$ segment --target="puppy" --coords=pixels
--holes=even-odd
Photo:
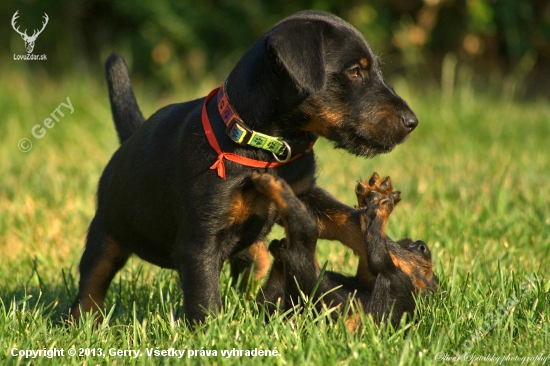
[[[373,288],[367,292],[363,290],[364,286],[359,278],[345,276],[336,272],[326,271],[319,280],[321,272],[315,256],[317,227],[315,218],[310,214],[283,179],[267,174],[254,174],[252,179],[257,189],[275,204],[285,228],[286,239],[272,241],[269,248],[275,259],[268,279],[258,296],[258,302],[267,306],[269,312],[273,312],[278,308],[285,311],[300,303],[301,293],[313,296],[312,302],[342,309],[351,296],[358,300],[364,311],[372,315],[376,322],[389,322],[396,328],[405,314],[413,315],[416,306],[414,294],[433,292],[437,290],[437,278],[432,270],[432,260],[430,251],[424,242],[405,239],[395,242],[386,235],[385,229],[387,221],[394,207],[400,200],[400,191],[393,191],[389,177],[381,181],[376,172],[367,183],[359,182],[356,190],[361,211],[360,215],[369,267],[376,277]],[[360,323],[361,316],[357,313],[348,317],[347,324],[349,330],[355,330]],[[336,317],[340,313],[332,312]]]
[[[189,322],[202,321],[208,312],[221,307],[219,281],[222,264],[229,259],[238,272],[255,260],[263,266],[257,272],[264,273],[268,263],[262,241],[277,220],[278,213],[271,201],[256,191],[250,177],[256,171],[266,171],[283,178],[315,218],[320,238],[338,240],[354,250],[360,257],[359,277],[372,286],[375,276],[369,271],[358,211],[341,203],[315,184],[315,158],[311,147],[318,135],[329,139],[338,147],[360,156],[368,157],[388,152],[405,140],[419,122],[407,104],[383,81],[377,57],[359,32],[339,17],[321,12],[304,11],[282,20],[256,42],[233,69],[219,91],[215,90],[206,98],[164,107],[144,122],[134,97],[126,68],[121,58],[115,55],[106,61],[111,105],[121,145],[107,165],[99,181],[96,213],[90,225],[80,265],[79,291],[70,311],[77,320],[82,312],[101,307],[110,282],[132,253],[155,265],[178,270],[184,295],[184,313]]]

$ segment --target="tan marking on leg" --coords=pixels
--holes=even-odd
[[[239,224],[245,222],[251,214],[250,207],[250,203],[248,197],[244,197],[242,190],[239,189],[234,193],[229,205],[229,220],[230,224]]]
[[[349,333],[354,333],[359,329],[362,324],[361,319],[359,312],[355,312],[348,316],[348,317],[345,322],[346,327]]]
[[[286,191],[293,195],[294,195],[293,191],[287,183],[280,179],[276,179],[273,175],[269,174],[260,174],[256,173],[252,175],[252,179],[258,192],[266,196],[273,201],[280,213],[281,212],[286,212],[288,209],[288,205],[286,201],[283,197],[283,193]]]
[[[377,212],[377,217],[376,219],[380,221],[381,228],[381,232],[382,237],[386,238],[386,228],[389,217],[391,213],[390,203],[386,202],[385,204],[379,206]]]
[[[268,251],[263,241],[258,241],[249,248],[249,252],[253,257],[255,262],[254,267],[254,279],[259,280],[265,276],[269,269],[270,264],[270,260],[269,256]]]
[[[114,239],[108,237],[105,243],[104,256],[96,263],[92,273],[88,276],[88,280],[84,284],[79,291],[78,297],[80,301],[80,306],[75,308],[72,313],[73,317],[78,320],[81,314],[80,307],[86,313],[90,311],[97,312],[102,309],[107,289],[106,282],[110,282],[110,278],[118,269],[115,263],[118,261],[124,261],[129,257],[130,253],[122,249]]]
[[[374,284],[376,280],[376,276],[369,270],[366,253],[365,255],[359,258],[359,262],[356,276],[358,280],[366,289],[370,289],[374,288]]]

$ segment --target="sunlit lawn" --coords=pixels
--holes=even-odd
[[[191,332],[178,317],[182,314],[182,298],[177,275],[133,258],[111,285],[107,304],[108,319],[94,331],[91,320],[77,328],[65,328],[59,325],[76,293],[77,270],[86,230],[94,212],[95,188],[102,169],[118,146],[104,85],[85,75],[58,81],[45,78],[35,80],[16,72],[8,72],[0,86],[0,239],[0,361],[17,363],[23,359],[10,356],[11,349],[46,349],[101,348],[107,356],[36,358],[33,363],[86,364],[113,362],[120,364],[175,363],[174,356],[147,356],[147,349],[197,350],[197,356],[181,358],[189,363],[205,362],[258,364],[257,357],[223,357],[220,350],[276,350],[281,356],[261,358],[262,362],[281,364],[404,364],[431,363],[469,352],[469,357],[495,355],[500,357],[549,355],[550,161],[550,103],[538,101],[519,103],[508,99],[475,93],[465,84],[452,98],[442,98],[439,92],[416,89],[397,79],[393,85],[417,113],[421,123],[406,143],[387,155],[368,160],[333,149],[329,142],[321,141],[315,148],[319,164],[319,184],[348,204],[354,204],[353,183],[375,171],[392,177],[395,187],[402,191],[403,201],[390,219],[389,231],[394,238],[406,236],[426,241],[431,247],[442,291],[419,304],[418,323],[394,332],[374,326],[370,321],[355,335],[345,332],[342,321],[335,325],[325,322],[325,314],[307,313],[286,318],[279,315],[267,324],[256,305],[230,287],[227,269],[222,277],[224,313]],[[357,263],[352,253],[337,243],[322,242],[319,246],[319,262],[329,261],[328,268],[353,274]],[[158,100],[138,85],[137,94],[146,116],[166,103],[203,95],[216,85],[205,85]],[[69,96],[75,113],[66,113],[40,140],[32,136],[32,127],[43,122]],[[141,350],[143,355],[134,359],[109,355],[109,349]],[[20,152],[17,142],[26,137],[34,144],[28,153]],[[205,356],[205,350],[217,350],[217,356]],[[279,228],[272,237],[283,235]]]

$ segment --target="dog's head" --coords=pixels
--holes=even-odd
[[[408,276],[415,290],[415,292],[425,294],[436,291],[438,287],[438,277],[433,273],[431,253],[427,245],[422,240],[414,241],[410,239],[402,239],[397,242],[388,242],[389,254],[394,265]]]
[[[237,102],[236,109],[246,121],[273,121],[272,125],[283,126],[283,130],[299,130],[311,132],[333,141],[335,145],[357,155],[370,156],[391,151],[399,143],[403,142],[418,123],[416,116],[405,102],[384,82],[379,66],[379,60],[360,33],[348,23],[333,15],[321,12],[305,11],[286,18],[275,26],[250,49],[230,75],[228,90],[231,99]],[[246,110],[255,107],[255,112]]]

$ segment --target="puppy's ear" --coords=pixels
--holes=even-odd
[[[323,89],[326,81],[323,43],[322,25],[317,23],[300,21],[302,22],[291,22],[280,24],[271,34],[268,41],[268,46],[275,54],[279,61],[285,68],[299,89],[309,94],[317,93]]]

